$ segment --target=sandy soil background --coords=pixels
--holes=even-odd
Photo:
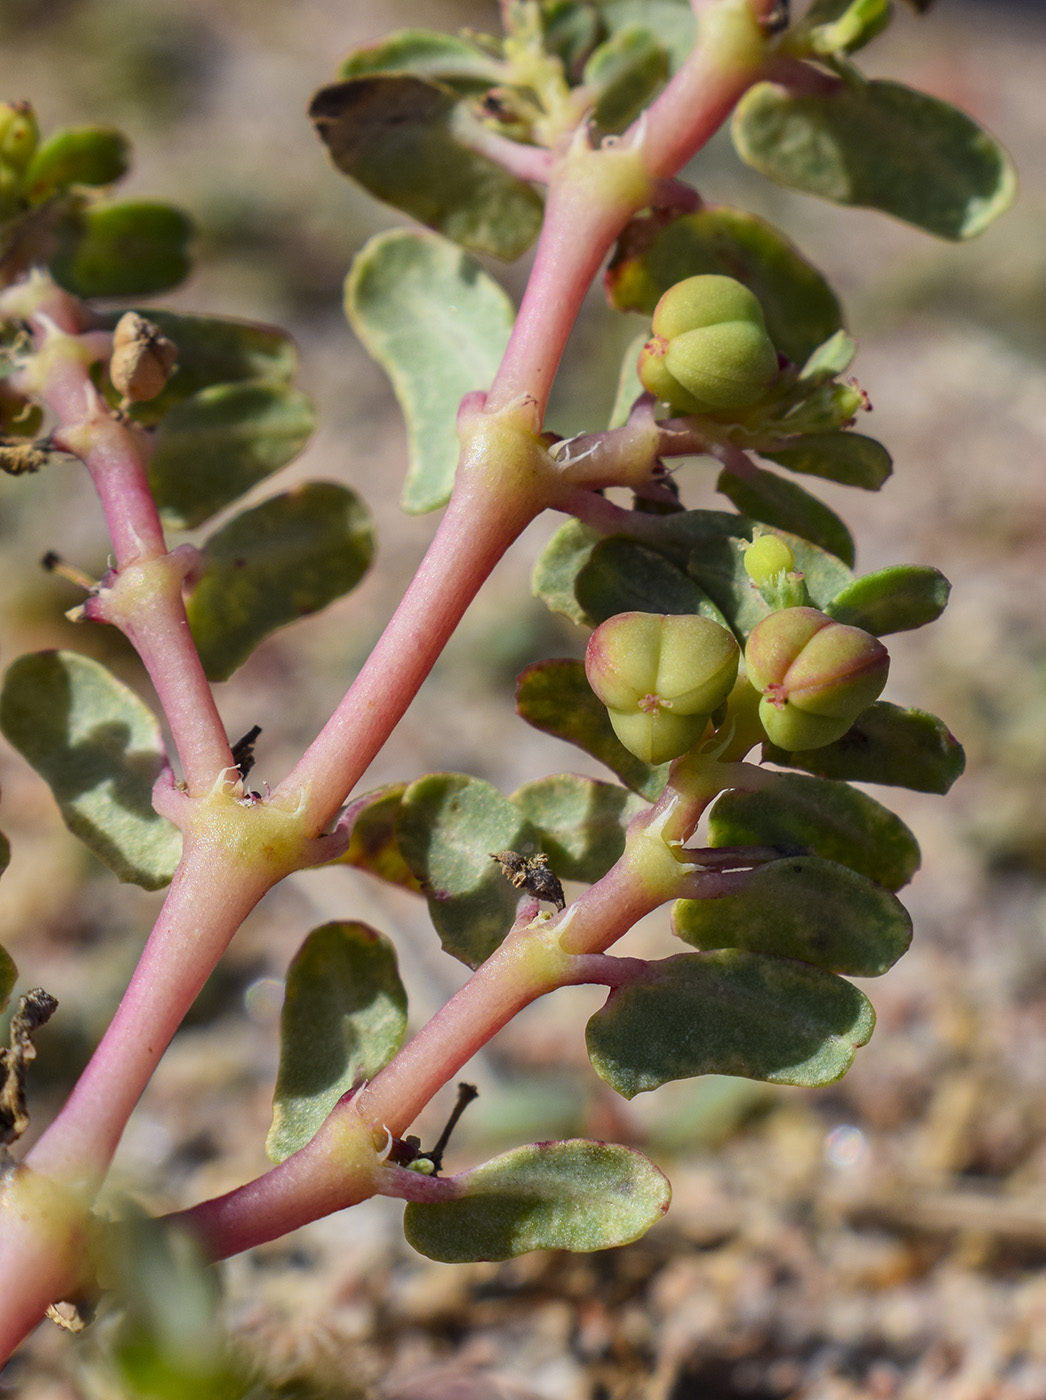
[[[855,530],[862,570],[907,560],[937,565],[955,584],[950,610],[931,631],[897,639],[889,698],[937,711],[967,746],[969,770],[948,799],[879,791],[918,833],[925,862],[906,899],[917,923],[913,952],[869,990],[880,1017],[876,1035],[845,1082],[815,1094],[718,1079],[673,1086],[626,1106],[586,1069],[582,1027],[598,995],[580,988],[530,1010],[467,1070],[483,1096],[463,1121],[448,1163],[452,1170],[529,1139],[581,1133],[640,1144],[667,1170],[676,1191],[670,1216],[636,1246],[589,1257],[535,1255],[506,1265],[437,1266],[403,1245],[395,1203],[373,1202],[227,1264],[228,1325],[287,1386],[317,1376],[331,1397],[592,1400],[1041,1400],[1046,1394],[1046,450],[1045,17],[1041,7],[955,1],[920,22],[904,11],[865,65],[958,102],[1009,144],[1022,176],[1018,208],[974,246],[949,248],[879,217],[798,200],[749,176],[721,140],[693,173],[706,196],[747,206],[774,219],[837,284],[862,348],[856,368],[876,407],[868,428],[893,450],[897,473],[880,495],[824,491]],[[168,304],[274,322],[293,330],[323,425],[310,449],[277,483],[318,476],[355,484],[377,514],[380,559],[358,593],[265,644],[219,696],[230,735],[261,723],[257,779],[277,780],[330,712],[421,555],[434,523],[397,512],[405,455],[401,425],[382,373],[364,357],[340,315],[340,284],[355,249],[394,218],[333,173],[302,112],[349,47],[402,24],[491,26],[493,3],[300,0],[0,0],[0,88],[35,101],[45,126],[88,120],[121,124],[138,152],[129,191],[177,199],[201,225],[199,270]],[[332,918],[361,918],[394,935],[417,1023],[462,980],[412,899],[344,870],[303,873],[272,894],[249,922],[174,1043],[127,1131],[113,1184],[163,1211],[221,1192],[262,1171],[277,1051],[280,976],[307,929]],[[1,822],[15,853],[0,887],[0,934],[26,978],[61,998],[33,1076],[35,1127],[54,1111],[109,1017],[154,915],[159,898],[120,886],[65,832],[48,792],[11,750],[0,745]],[[505,789],[559,769],[595,772],[577,753],[528,729],[512,713],[512,678],[532,659],[580,653],[584,640],[529,597],[528,568],[555,522],[544,520],[506,558],[365,785],[441,770],[469,771]],[[87,484],[71,473],[0,483],[0,644],[4,660],[47,645],[87,649],[149,693],[121,637],[65,623],[74,592],[35,566],[48,547],[97,574],[107,550]],[[593,295],[557,396],[554,425],[567,432],[600,425],[611,397],[623,330]],[[0,1377],[0,1393],[45,1400],[107,1395],[90,1342],[45,1326]],[[689,505],[712,500],[696,466],[683,483]],[[665,939],[663,918],[631,935],[636,945]],[[433,1137],[449,1105],[440,1101],[418,1128]],[[517,295],[525,268],[502,272]]]

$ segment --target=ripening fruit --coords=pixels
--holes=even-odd
[[[26,169],[36,150],[39,138],[39,132],[34,112],[30,104],[26,102],[2,102],[0,106],[0,163],[21,174]]]
[[[789,752],[821,747],[840,738],[884,689],[889,669],[889,653],[877,638],[858,628],[837,623],[816,609],[796,606],[772,613],[753,628],[744,654],[749,681],[762,695],[758,713],[769,740]]]
[[[732,634],[717,623],[697,615],[676,616],[631,612],[611,617],[593,632],[586,653],[586,673],[593,691],[606,706],[615,732],[624,746],[645,762],[657,764],[679,756],[701,738],[712,712],[727,698],[736,678],[740,651]]]
[[[763,534],[756,537],[746,549],[743,556],[743,564],[747,574],[757,586],[769,584],[782,573],[789,573],[795,569],[795,557],[790,547],[780,537],[770,534]]]
[[[762,398],[778,371],[778,355],[768,335],[760,302],[748,288],[731,278],[709,274],[688,278],[669,289],[660,299],[652,319],[653,336],[642,349],[637,369],[644,387],[682,413],[715,413],[745,408]]]

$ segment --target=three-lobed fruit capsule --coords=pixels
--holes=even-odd
[[[661,615],[630,611],[608,619],[591,635],[586,654],[586,674],[594,692],[607,708],[615,733],[625,747],[644,762],[657,764],[679,756],[701,738],[712,712],[726,699],[736,679],[740,651],[733,635],[717,623],[699,615]]]
[[[749,681],[762,696],[758,714],[768,738],[780,748],[791,751],[819,748],[843,736],[861,712],[876,700],[886,684],[890,656],[881,641],[861,629],[838,623],[812,607],[793,607],[771,613],[752,629],[746,646],[745,661]]]
[[[638,374],[643,386],[680,413],[717,413],[745,408],[761,399],[778,373],[778,356],[766,329],[762,308],[754,294],[740,282],[725,276],[708,274],[691,277],[671,287],[660,299],[652,317],[653,335],[640,352]]]

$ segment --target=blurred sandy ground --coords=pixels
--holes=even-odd
[[[415,1259],[398,1240],[398,1207],[378,1201],[229,1264],[231,1324],[288,1376],[318,1366],[336,1394],[589,1397],[1038,1400],[1046,1394],[1046,763],[1046,391],[1046,176],[1043,8],[942,3],[922,22],[907,12],[863,57],[871,73],[899,77],[966,107],[1010,147],[1022,176],[1019,207],[973,246],[951,248],[879,217],[800,200],[748,175],[720,139],[692,174],[705,196],[763,212],[795,239],[841,291],[862,350],[856,368],[875,405],[867,427],[892,449],[898,473],[879,496],[824,489],[856,533],[862,570],[907,560],[939,566],[955,584],[950,610],[931,631],[894,639],[890,698],[939,712],[968,747],[970,769],[948,800],[880,791],[923,841],[924,867],[908,893],[917,931],[913,952],[870,991],[880,1016],[877,1035],[843,1084],[814,1095],[716,1079],[671,1087],[625,1106],[584,1069],[583,1026],[599,995],[579,988],[532,1009],[468,1070],[484,1095],[461,1126],[453,1167],[530,1138],[582,1132],[646,1144],[677,1188],[673,1213],[639,1245],[602,1256],[451,1269]],[[349,47],[400,25],[492,27],[493,4],[223,0],[0,0],[0,74],[5,95],[32,98],[46,127],[73,120],[118,123],[135,141],[136,161],[127,192],[177,200],[201,225],[199,270],[168,304],[277,322],[294,331],[323,426],[305,456],[259,496],[309,475],[355,484],[378,517],[379,563],[355,595],[265,644],[219,696],[231,736],[261,723],[257,780],[278,780],[333,707],[419,560],[434,523],[398,513],[404,435],[384,378],[355,345],[340,313],[340,282],[355,249],[395,219],[333,173],[302,112]],[[160,1210],[218,1193],[261,1171],[277,1048],[278,979],[307,929],[332,917],[364,918],[396,937],[416,1021],[429,1014],[462,979],[414,901],[349,872],[296,876],[254,915],[169,1053],[128,1130],[116,1179]],[[1,820],[15,854],[0,886],[0,935],[27,979],[62,999],[34,1072],[37,1123],[45,1121],[107,1021],[159,900],[117,885],[64,831],[46,791],[6,747],[0,748]],[[504,561],[366,785],[444,768],[486,777],[504,789],[560,769],[597,772],[583,757],[514,719],[512,678],[540,656],[579,654],[584,640],[529,598],[528,568],[555,522],[540,521]],[[107,548],[85,483],[48,474],[1,484],[0,645],[4,659],[48,645],[89,650],[148,692],[120,637],[65,623],[73,592],[35,567],[48,547],[99,573]],[[604,422],[621,347],[639,324],[613,317],[593,295],[558,392],[553,424],[568,433]],[[0,1380],[0,1392],[50,1399],[103,1393],[86,1346],[48,1329]],[[697,464],[680,478],[688,505],[714,501]],[[632,935],[634,945],[670,952],[663,917]],[[439,1103],[418,1128],[432,1137],[447,1107]],[[500,273],[518,296],[525,268]]]

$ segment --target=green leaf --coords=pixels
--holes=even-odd
[[[543,0],[542,15],[544,47],[546,52],[559,58],[569,80],[575,77],[582,69],[585,61],[602,37],[603,28],[595,3],[577,3],[573,0]]]
[[[346,849],[332,864],[347,864],[366,871],[389,883],[421,893],[423,888],[403,858],[396,832],[407,784],[397,784],[381,788],[353,802],[351,810],[354,814],[349,843]]]
[[[297,352],[293,341],[285,332],[265,325],[206,316],[184,315],[161,309],[148,308],[141,311],[178,348],[178,359],[174,375],[156,398],[133,406],[131,412],[136,421],[149,425],[159,422],[173,405],[210,386],[245,381],[261,381],[271,384],[291,384],[297,371]],[[111,315],[111,324],[115,324],[122,312]]]
[[[16,964],[5,949],[0,945],[0,1013],[6,1008],[18,976]],[[2,841],[3,849],[3,869],[9,862],[9,845],[4,837]]]
[[[611,303],[620,310],[637,311],[650,317],[661,295],[671,286],[689,276],[708,273],[731,276],[749,287],[762,304],[769,334],[778,350],[799,365],[843,324],[840,304],[824,278],[782,233],[759,217],[725,206],[713,206],[683,216],[656,213],[631,220],[622,236],[605,276]]]
[[[446,950],[470,967],[478,966],[499,946],[513,924],[519,893],[505,878],[490,853],[508,849],[530,856],[540,849],[537,833],[518,808],[487,782],[457,774],[429,774],[410,785],[404,794],[397,832],[400,849],[428,899],[430,916]]]
[[[367,350],[389,375],[408,426],[409,467],[402,502],[407,511],[419,513],[444,505],[451,492],[459,453],[456,418],[459,401],[468,391],[489,388],[506,347],[515,315],[509,298],[472,258],[441,238],[398,229],[375,237],[358,253],[346,283],[345,304],[349,320]]]
[[[407,999],[398,973],[394,949],[388,939],[363,923],[332,922],[311,930],[289,967],[280,1030],[280,1063],[275,1092],[273,1119],[265,1147],[270,1158],[279,1163],[305,1145],[315,1134],[343,1094],[376,1075],[400,1048],[406,1031]]]
[[[845,429],[831,432],[805,435],[792,446],[773,451],[760,449],[760,455],[785,467],[792,472],[816,476],[868,490],[878,490],[892,472],[892,460],[886,449],[873,439]]]
[[[724,876],[731,889],[720,897],[678,901],[673,908],[673,928],[678,937],[698,949],[739,948],[813,964],[827,971],[865,977],[881,975],[908,950],[912,932],[910,916],[895,896],[877,884],[839,864],[816,857],[790,857]]]
[[[583,1140],[536,1143],[508,1152],[454,1179],[464,1193],[459,1199],[436,1203],[408,1203],[403,1221],[407,1242],[429,1258],[447,1262],[509,1259],[536,1249],[563,1249],[575,1252],[590,1252],[629,1243],[640,1237],[667,1212],[671,1190],[665,1177],[645,1156],[620,1146]]]
[[[81,297],[130,297],[154,294],[177,286],[187,275],[191,266],[187,248],[196,231],[187,216],[169,204],[143,201],[92,204],[68,215],[57,227],[57,248],[49,263],[52,275],[63,288]]]
[[[723,793],[712,808],[709,821],[709,841],[712,846],[769,845],[791,854],[812,853],[846,866],[894,892],[908,882],[917,870],[920,859],[918,845],[909,829],[897,816],[870,797],[842,782],[793,774],[775,774],[773,784],[753,794],[734,790]]]
[[[605,132],[621,132],[635,120],[669,76],[669,54],[648,28],[637,25],[620,29],[592,53],[585,66],[582,81],[595,92],[594,115],[596,124]]]
[[[710,953],[681,955],[647,965],[644,976],[613,990],[605,1006],[589,1020],[587,1032],[588,1054],[598,1074],[626,1099],[672,1080],[713,1073],[807,1087],[829,1084],[846,1074],[857,1048],[868,1041],[875,1023],[871,1004],[853,985],[831,974],[798,962],[732,949]]]
[[[237,516],[208,539],[203,549],[203,567],[187,605],[187,616],[208,677],[213,680],[226,680],[263,639],[278,628],[317,611],[353,589],[368,569],[374,550],[371,516],[354,492],[335,483],[308,482]]]
[[[886,568],[854,580],[841,590],[823,610],[836,621],[861,628],[878,636],[914,629],[936,620],[944,611],[950,591],[950,582],[937,570],[928,566],[905,565]]]
[[[789,51],[799,56],[812,55],[822,57],[857,51],[885,29],[892,17],[892,0],[815,0],[786,42]]]
[[[57,130],[39,146],[25,174],[25,192],[31,204],[39,203],[55,192],[74,184],[89,186],[104,186],[119,180],[127,171],[130,159],[130,144],[120,131],[107,126],[84,126]]]
[[[804,538],[841,559],[850,567],[855,563],[855,549],[852,536],[840,517],[826,505],[794,483],[784,480],[776,474],[751,466],[743,479],[726,468],[720,473],[716,488],[741,511],[755,519]]]
[[[596,620],[588,616],[576,598],[575,585],[578,574],[591,557],[595,547],[605,537],[575,519],[569,519],[555,531],[536,561],[531,580],[532,593],[553,612],[564,615],[576,624],[592,628],[597,625]]]
[[[307,396],[286,384],[243,381],[210,386],[175,405],[162,420],[149,470],[150,485],[165,524],[175,528],[192,529],[247,493],[252,487],[293,460],[303,448],[317,425],[314,408]]]
[[[376,42],[354,50],[338,67],[338,78],[345,80],[381,73],[411,74],[418,78],[440,80],[481,90],[503,80],[504,68],[487,53],[461,36],[421,29],[402,29],[391,33]]]
[[[599,16],[611,35],[639,24],[657,35],[659,41],[669,53],[671,69],[673,72],[686,61],[694,47],[696,35],[696,24],[693,9],[688,0],[597,0]]]
[[[757,524],[748,517],[708,511],[697,511],[663,518],[662,528],[686,540],[691,546],[688,572],[719,608],[739,638],[743,639],[770,610],[744,570],[743,553],[737,541],[751,541]],[[842,589],[852,576],[847,566],[839,559],[796,535],[772,527],[762,533],[775,533],[787,542],[795,557],[797,569],[802,572],[813,606],[822,608]]]
[[[636,400],[646,390],[639,379],[637,366],[639,354],[648,338],[648,334],[644,330],[630,342],[623,355],[615,397],[608,423],[608,428],[614,428],[624,425],[628,420],[632,407]]]
[[[152,785],[167,764],[158,721],[141,700],[96,661],[73,653],[48,651],[21,657],[8,669],[0,699],[0,728],[8,740],[51,787],[67,827],[122,880],[153,890],[168,884],[181,857],[181,835],[175,826],[152,809]]]
[[[808,392],[837,378],[849,368],[856,356],[857,350],[856,342],[844,330],[840,329],[818,346],[801,366],[797,387]]]
[[[770,744],[763,745],[763,755],[768,761],[836,780],[871,782],[944,795],[965,769],[965,755],[959,743],[940,719],[919,710],[902,708],[880,700],[867,709],[840,740],[819,749],[789,753]]]
[[[537,831],[541,849],[549,858],[549,865],[558,877],[592,884],[602,878],[623,853],[628,822],[648,805],[621,787],[574,774],[560,774],[533,781],[519,788],[510,798]]]
[[[614,732],[605,708],[588,685],[583,664],[579,661],[564,659],[539,662],[526,668],[518,678],[516,704],[519,715],[534,727],[581,748],[611,769],[628,787],[650,801],[660,796],[667,780],[669,765],[649,766],[626,750]]]
[[[459,97],[451,88],[404,73],[367,76],[325,87],[316,94],[308,112],[336,167],[379,199],[394,206],[465,247],[510,261],[522,254],[536,238],[542,219],[542,201],[532,188],[459,141],[459,128],[467,142],[467,114],[458,110]]]
[[[846,205],[873,207],[946,239],[959,240],[975,236],[1012,204],[1016,191],[1016,174],[1003,148],[967,115],[943,101],[894,82],[840,82],[832,93],[798,95],[764,81],[749,89],[736,108],[732,127],[735,146],[743,161],[778,183]]]
[[[725,626],[724,616],[711,600],[684,571],[659,553],[633,540],[617,537],[599,541],[593,548],[589,559],[578,572],[575,582],[576,599],[585,615],[597,624],[621,612],[634,611],[678,615],[699,614]]]

